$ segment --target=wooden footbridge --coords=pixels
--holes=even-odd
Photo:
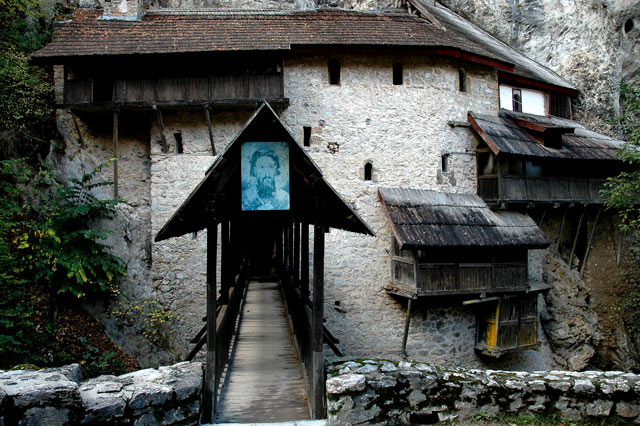
[[[207,309],[206,324],[193,342],[197,344],[189,356],[193,357],[201,348],[206,347],[206,366],[201,423],[226,422],[268,422],[324,418],[326,412],[323,344],[327,343],[335,351],[337,342],[323,325],[325,232],[332,228],[373,235],[371,230],[322,177],[321,171],[286,129],[270,106],[264,102],[206,173],[205,177],[155,237],[155,242],[207,229]],[[277,161],[273,150],[269,156],[273,173],[288,175],[287,191],[281,188],[276,211],[274,202],[261,209],[248,209],[243,202],[245,180],[254,179],[245,171],[254,164],[242,152],[244,144],[269,151],[272,144],[281,154]]]

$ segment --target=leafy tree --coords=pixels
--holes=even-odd
[[[72,180],[68,186],[55,185],[48,169],[43,167],[36,173],[21,160],[0,160],[0,291],[0,366],[9,366],[26,362],[42,365],[48,365],[52,344],[52,317],[58,298],[63,297],[108,296],[116,290],[119,279],[125,272],[124,261],[110,253],[104,242],[108,231],[92,228],[97,220],[115,217],[117,200],[102,200],[93,195],[91,190],[106,183],[91,183],[99,168],[79,179]]]
[[[606,209],[612,209],[617,211],[621,220],[620,228],[624,231],[630,231],[640,238],[640,83],[631,84],[623,82],[621,86],[621,103],[623,107],[621,115],[615,118],[615,122],[627,138],[627,142],[619,152],[620,158],[628,165],[628,169],[615,176],[607,179],[603,193],[605,200]]]

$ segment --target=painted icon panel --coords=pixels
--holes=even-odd
[[[268,210],[290,210],[289,144],[285,142],[244,142],[241,148],[242,211]]]

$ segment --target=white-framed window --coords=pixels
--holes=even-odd
[[[544,92],[528,89],[520,88],[504,85],[499,85],[500,99],[500,108],[515,111],[544,116],[546,115],[545,96]]]

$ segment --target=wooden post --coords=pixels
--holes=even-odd
[[[73,123],[80,143],[81,148],[86,148],[85,143],[80,130],[76,117],[72,110],[69,108],[67,108],[67,113],[69,113],[72,118]]]
[[[117,109],[115,109],[113,115],[113,156],[114,160],[113,167],[113,193],[114,199],[118,199],[118,159],[117,161],[118,154],[118,150],[119,136],[118,131],[119,126],[118,117],[119,113]]]
[[[160,129],[161,135],[161,152],[163,153],[167,153],[168,151],[168,147],[165,135],[164,134],[164,125],[162,115],[160,109],[156,106],[158,105],[153,105],[152,108],[156,113],[157,118]]]
[[[582,279],[586,265],[589,254],[598,222],[602,210],[602,206],[600,206],[597,212],[591,232],[588,241],[584,258],[582,264],[580,268],[580,276]]]
[[[294,240],[293,257],[294,255],[293,262],[293,285],[297,286],[299,282],[300,260],[300,224],[297,220],[294,224]]]
[[[211,423],[215,422],[217,393],[216,366],[216,300],[217,296],[216,281],[217,236],[217,223],[211,222],[207,229],[207,274],[206,278],[207,282],[207,346],[206,359],[205,378],[202,407],[202,416],[201,423]]]
[[[288,263],[289,257],[289,228],[286,224],[283,228],[284,237],[283,248],[283,264],[285,272],[286,273],[288,273],[289,267]]]
[[[210,115],[209,104],[208,104],[206,105],[205,106],[205,111],[207,122],[208,129],[210,140],[211,147],[213,156],[217,155],[215,147],[213,134]]]
[[[557,240],[556,242],[555,253],[557,253],[559,249],[559,246],[561,241],[563,229],[567,214],[569,208],[568,204],[567,206],[564,210],[563,216],[560,227]]]
[[[292,221],[288,226],[289,238],[289,260],[288,258],[289,272],[291,274],[293,274],[294,258],[294,225]]]
[[[324,302],[324,248],[325,242],[324,227],[318,225],[314,225],[314,232],[313,299],[311,337],[312,365],[313,377],[310,378],[313,395],[310,396],[312,405],[312,419],[322,419],[325,415],[325,386],[324,371],[323,348],[323,324]]]
[[[585,204],[583,212],[581,213],[578,225],[574,239],[568,262],[570,270],[572,267],[572,261],[575,251],[577,244],[577,242],[580,231],[584,218],[586,211],[586,204]]]
[[[229,290],[231,286],[231,273],[230,275],[231,267],[230,262],[231,260],[229,232],[229,221],[227,219],[221,223],[221,261],[220,265],[221,269],[221,304],[229,304]]]
[[[410,323],[411,318],[413,310],[413,300],[414,299],[410,298],[408,300],[408,304],[405,322],[402,345],[402,356],[406,358],[406,347],[408,338],[408,334]]]
[[[305,303],[309,298],[309,227],[308,223],[303,222],[301,226],[301,276],[300,283],[302,299]]]

